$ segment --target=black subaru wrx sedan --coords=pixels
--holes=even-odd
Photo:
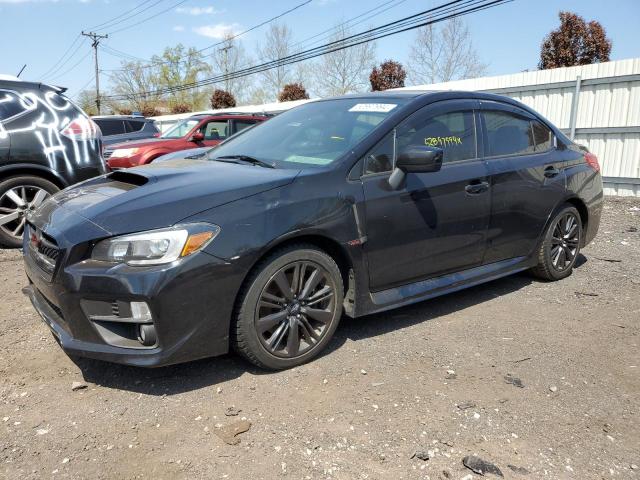
[[[29,285],[25,290],[65,351],[70,354],[141,366],[158,366],[226,353],[232,347],[255,364],[272,370],[296,366],[318,355],[329,342],[343,313],[355,317],[406,305],[528,269],[545,280],[558,280],[570,275],[581,248],[596,236],[603,202],[602,182],[597,159],[529,108],[513,100],[494,95],[463,92],[390,92],[336,98],[308,103],[280,115],[219,146],[201,160],[177,160],[108,174],[61,191],[29,216],[23,252]]]

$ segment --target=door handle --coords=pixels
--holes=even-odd
[[[553,166],[547,166],[544,170],[544,176],[548,178],[552,178],[555,177],[560,174],[559,170]]]
[[[474,181],[466,186],[465,187],[465,191],[469,194],[479,194],[489,189],[489,185],[488,182],[484,181],[480,182],[481,181]]]

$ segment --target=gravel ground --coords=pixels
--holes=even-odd
[[[26,478],[317,479],[469,479],[479,477],[463,466],[463,456],[475,455],[498,466],[506,478],[640,478],[640,296],[640,201],[608,198],[598,238],[586,248],[574,275],[558,283],[542,283],[522,274],[398,310],[355,320],[344,319],[327,354],[307,365],[281,373],[264,373],[231,355],[152,371],[82,360],[75,363],[62,352],[21,291],[26,282],[18,251],[0,251],[0,453],[2,478]],[[220,436],[225,427],[235,428],[244,418],[251,429],[236,436],[237,445],[226,444]],[[71,390],[75,381],[85,388]]]

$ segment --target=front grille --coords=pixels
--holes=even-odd
[[[58,262],[61,256],[61,251],[53,238],[32,225],[28,225],[28,230],[24,233],[29,236],[28,239],[29,252],[31,256],[40,269],[47,273],[51,280]]]
[[[41,243],[38,247],[38,252],[46,257],[51,260],[55,264],[59,258],[60,250],[56,247],[51,246]]]

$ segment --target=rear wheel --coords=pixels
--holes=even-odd
[[[13,248],[21,246],[27,213],[36,209],[48,197],[59,190],[57,186],[43,178],[32,176],[15,176],[0,182],[0,246]]]
[[[571,274],[579,253],[582,239],[582,224],[580,214],[576,208],[567,204],[557,213],[548,226],[538,252],[538,263],[532,270],[533,274],[540,278],[547,280],[557,280],[567,277]]]
[[[339,268],[330,256],[312,245],[296,245],[275,252],[262,262],[248,280],[242,293],[234,330],[235,337],[234,346],[237,351],[251,362],[263,368],[278,370],[289,368],[305,363],[320,353],[330,340],[338,325],[342,313],[343,283]]]

